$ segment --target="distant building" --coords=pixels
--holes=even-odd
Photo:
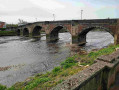
[[[1,22],[0,20],[0,30],[2,28],[6,28],[6,23],[5,22]]]

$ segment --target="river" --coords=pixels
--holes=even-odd
[[[26,38],[24,37],[14,36],[0,37],[0,68],[2,69],[2,67],[6,67],[8,69],[2,70],[0,72],[0,83],[4,85],[7,85],[8,87],[18,82],[24,81],[25,79],[38,73],[50,70],[54,67],[58,65],[68,57],[70,56],[71,51],[69,47],[66,45],[69,44],[71,41],[71,35],[68,33],[60,33],[59,36],[60,40],[56,43],[48,43],[46,42],[46,38],[44,35],[41,39],[37,40]],[[95,31],[96,32],[92,31],[87,34],[87,42],[86,46],[83,47],[83,49],[88,50],[100,48],[105,47],[111,43],[114,43],[114,39],[113,38],[109,33],[105,32]]]

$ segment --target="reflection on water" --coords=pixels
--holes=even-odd
[[[112,35],[110,33],[103,31],[97,31],[99,32],[93,31],[95,32],[91,31],[87,34],[87,38],[86,36],[87,40],[87,43],[85,47],[83,47],[87,50],[89,50],[99,48],[105,47],[112,43],[114,43],[114,39]]]
[[[15,36],[13,37],[0,37],[0,67],[9,67],[8,69],[4,71],[0,71],[0,83],[5,85],[10,86],[19,81],[24,81],[26,78],[35,74],[49,70],[51,70],[53,67],[58,65],[68,57],[70,57],[69,56],[71,52],[70,48],[68,46],[71,41],[71,35],[68,33],[61,33],[59,36],[60,38],[58,42],[54,43],[47,43],[46,41],[46,37],[44,36],[40,39],[34,40],[36,39],[32,39],[20,37]],[[90,50],[96,48],[101,48],[111,43],[113,43],[113,37],[111,37],[111,35],[105,32],[89,32],[87,36],[87,42],[88,42],[84,48],[87,50]],[[105,43],[104,41],[105,39]]]

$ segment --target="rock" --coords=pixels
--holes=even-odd
[[[119,50],[119,48],[115,48],[116,51]]]
[[[85,68],[89,67],[89,65],[86,65]]]
[[[82,67],[84,65],[79,65],[82,63],[78,62],[78,66]]]
[[[87,55],[88,54],[87,51],[83,50],[82,51],[81,49],[80,54]]]
[[[92,49],[93,53],[94,52],[98,51],[98,49]]]
[[[5,67],[0,67],[0,71],[5,71],[11,68],[12,67],[9,66]]]

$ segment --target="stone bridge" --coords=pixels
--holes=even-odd
[[[25,36],[32,36],[30,37],[36,36],[40,36],[40,31],[45,31],[46,35],[47,42],[48,41],[56,40],[58,39],[58,35],[59,31],[63,28],[68,30],[72,37],[72,43],[85,44],[86,42],[86,34],[90,31],[94,29],[103,29],[111,34],[114,38],[114,42],[115,44],[119,44],[119,19],[94,19],[90,20],[72,20],[56,21],[49,21],[39,22],[31,23],[17,27],[17,31],[16,29],[18,35]]]

